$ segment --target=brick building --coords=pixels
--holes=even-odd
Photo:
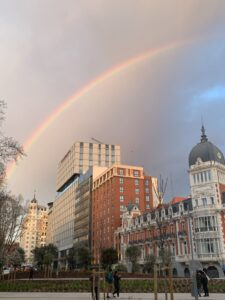
[[[114,232],[121,224],[121,217],[128,204],[137,204],[141,212],[149,211],[158,205],[158,200],[155,194],[154,186],[157,186],[157,179],[146,175],[143,168],[141,167],[122,165],[114,165],[99,176],[93,181],[92,193],[92,230],[91,234],[92,238],[92,254],[94,258],[94,263],[98,263],[101,249],[106,248],[114,247]]]

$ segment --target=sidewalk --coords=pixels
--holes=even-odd
[[[90,293],[39,293],[35,292],[31,293],[11,293],[5,292],[7,293],[0,293],[0,299],[3,300],[15,300],[13,299],[36,300],[40,299],[43,300],[47,300],[51,299],[58,300],[66,300],[70,299],[77,300],[92,300],[91,295]],[[131,300],[148,300],[154,300],[154,294],[150,293],[121,293],[120,298],[118,299]],[[195,299],[191,295],[186,293],[186,294],[185,294],[178,293],[174,294],[174,300],[193,300]],[[217,300],[225,300],[225,294],[211,294],[210,297],[204,298],[200,298],[198,299]],[[165,300],[165,294],[158,294],[158,300]],[[101,295],[100,300],[104,300],[103,295]],[[168,294],[168,300],[170,300],[170,296]],[[113,298],[111,299],[115,299],[117,298]]]

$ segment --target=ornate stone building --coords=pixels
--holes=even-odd
[[[46,234],[48,219],[48,212],[46,207],[38,204],[37,199],[36,201],[35,195],[34,197],[31,201],[28,206],[28,212],[24,220],[22,232],[21,231],[20,247],[24,248],[25,253],[25,257],[26,263],[31,264],[33,263],[33,255],[32,250],[36,247],[40,247],[45,245],[46,243]]]
[[[205,133],[204,125],[202,128],[201,140],[191,151],[189,157],[189,177],[192,197],[193,209],[193,223],[195,243],[195,248],[197,257],[204,267],[207,267],[212,269],[216,268],[220,274],[221,268],[225,262],[225,221],[224,217],[225,207],[225,161],[223,153],[212,143],[208,139]]]
[[[135,244],[141,247],[142,254],[139,263],[144,264],[146,257],[151,253],[157,256],[163,242],[163,247],[169,249],[172,254],[173,270],[174,275],[183,276],[189,276],[191,255],[190,250],[190,238],[192,237],[194,252],[194,259],[197,267],[201,268],[205,267],[211,276],[216,277],[223,277],[222,267],[225,263],[225,218],[224,214],[225,210],[225,160],[223,154],[215,145],[208,141],[206,136],[204,127],[202,127],[201,141],[191,151],[189,157],[189,175],[192,198],[184,199],[174,199],[168,204],[159,205],[156,209],[144,214],[139,213],[139,216],[133,217],[133,212],[138,213],[138,207],[129,207],[123,216],[122,225],[116,232],[115,237],[115,244],[119,253],[121,262],[127,263],[125,252],[128,246]],[[190,220],[190,229],[189,231],[188,220]]]

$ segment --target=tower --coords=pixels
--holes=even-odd
[[[212,276],[219,276],[222,272],[221,268],[225,261],[225,239],[224,241],[225,221],[224,215],[225,207],[225,161],[223,153],[221,152],[219,148],[209,141],[206,135],[204,126],[202,126],[201,133],[202,131],[200,142],[195,146],[194,146],[189,155],[189,178],[192,196],[193,212],[193,232],[195,240],[195,248],[196,258],[201,262],[202,266],[208,268],[208,272],[211,272]]]

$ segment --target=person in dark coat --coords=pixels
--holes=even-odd
[[[201,293],[202,283],[202,278],[201,271],[197,270],[196,273],[196,280],[197,286],[198,296],[201,297]]]
[[[29,274],[29,280],[32,279],[33,279],[34,271],[33,267],[30,267]]]
[[[203,296],[207,297],[209,296],[208,285],[209,277],[208,277],[206,272],[208,271],[204,268],[202,272],[202,282],[203,288],[205,295]]]
[[[91,287],[92,299],[97,300],[99,300],[99,292],[100,278],[98,274],[96,273],[92,273],[90,277],[91,285]]]
[[[121,277],[119,276],[117,271],[115,271],[114,274],[114,289],[113,296],[114,298],[116,293],[117,295],[117,297],[119,297],[120,287],[120,281]]]

